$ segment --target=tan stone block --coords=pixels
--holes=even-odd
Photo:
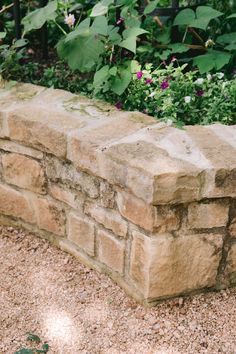
[[[236,245],[234,242],[231,246],[229,251],[228,254],[226,262],[225,274],[229,281],[230,281],[231,285],[235,285],[236,283]]]
[[[157,205],[156,210],[155,228],[158,228],[158,232],[162,232],[173,231],[178,230],[180,227],[181,219],[180,212],[178,208],[166,206],[158,206]]]
[[[0,149],[9,152],[18,153],[24,155],[30,156],[34,158],[39,159],[41,160],[43,157],[43,153],[40,151],[27,147],[21,145],[9,140],[1,139],[0,142]]]
[[[0,213],[11,216],[23,219],[25,221],[31,223],[35,223],[36,221],[35,215],[30,204],[28,200],[24,195],[17,191],[7,186],[0,184]]]
[[[43,194],[46,192],[45,189],[46,181],[43,169],[42,168],[38,161],[32,159],[23,155],[12,153],[6,154],[2,156],[3,174],[5,179],[7,183],[15,185],[21,188],[27,189],[37,193]]]
[[[72,207],[73,208],[77,209],[77,208],[81,209],[84,201],[84,197],[81,193],[78,198],[78,193],[80,192],[75,193],[68,190],[64,187],[64,188],[57,185],[51,185],[49,188],[49,193],[53,198],[63,202],[64,203]]]
[[[57,235],[61,236],[65,234],[65,219],[64,210],[57,204],[48,200],[43,198],[38,197],[33,199],[33,204],[36,212],[37,220],[38,227],[45,230],[53,233]]]
[[[117,202],[119,210],[122,216],[129,220],[133,223],[147,230],[152,231],[154,227],[156,218],[156,211],[154,207],[145,203],[143,200],[139,199],[132,195],[123,191],[117,193]]]
[[[114,208],[115,202],[115,192],[112,185],[111,185],[105,181],[102,181],[100,184],[100,198],[101,204],[103,207],[110,208]]]
[[[68,217],[68,239],[73,242],[81,248],[88,254],[93,257],[95,253],[95,228],[94,223],[89,220],[86,220],[84,217],[82,218],[72,213],[70,213]]]
[[[113,237],[108,233],[101,230],[99,230],[98,233],[98,239],[97,237],[98,245],[98,260],[105,264],[112,269],[120,273],[121,274],[123,274],[124,265],[124,261],[125,247],[123,242],[119,241]]]
[[[8,131],[8,127],[7,123],[6,114],[5,112],[0,112],[0,138],[4,138],[8,137],[9,133]]]
[[[200,203],[194,203],[189,205],[188,212],[188,222],[190,228],[208,228],[221,227],[226,225],[228,220],[228,215],[229,207],[227,203],[224,204],[215,202],[212,202],[208,204]]]
[[[222,252],[223,236],[218,234],[197,234],[175,238],[170,234],[160,234],[153,238],[148,237],[138,232],[134,232],[132,241],[131,258],[130,273],[136,284],[143,293],[145,298],[158,298],[172,296],[215,285],[218,268]]]
[[[234,238],[236,238],[236,218],[234,218],[231,223],[229,227],[230,236]]]
[[[128,227],[127,223],[120,215],[117,211],[109,209],[105,209],[95,204],[89,203],[88,203],[85,208],[85,212],[87,213],[106,228],[110,230],[115,234],[122,237],[126,237],[128,229]]]

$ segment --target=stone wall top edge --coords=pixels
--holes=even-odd
[[[0,139],[8,139],[70,161],[78,168],[92,173],[126,189],[149,204],[168,204],[189,202],[206,198],[236,197],[236,126],[224,126],[220,124],[216,124],[209,126],[189,126],[181,130],[138,112],[122,112],[108,104],[97,100],[93,100],[61,90],[48,89],[43,87],[30,84],[18,84],[7,90],[0,88]]]

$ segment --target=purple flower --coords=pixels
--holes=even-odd
[[[115,105],[116,108],[120,110],[121,110],[123,106],[122,102],[118,101]]]
[[[196,96],[201,97],[204,95],[204,91],[200,89],[196,91]]]
[[[137,79],[140,80],[141,79],[143,75],[142,71],[138,71],[136,74]]]
[[[120,17],[117,21],[116,24],[119,25],[123,23],[124,22],[124,18]]]
[[[162,82],[160,86],[161,89],[164,90],[168,88],[169,88],[169,84],[167,80],[166,80]]]
[[[147,85],[152,83],[154,81],[150,78],[149,78],[145,80],[145,84],[147,84]]]

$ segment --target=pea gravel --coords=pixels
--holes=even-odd
[[[10,228],[0,227],[0,354],[12,354],[20,348],[31,346],[26,341],[26,332],[33,332],[50,345],[49,354],[75,354],[79,353],[88,354],[106,353],[113,354],[129,353],[138,354],[171,354],[219,353],[236,354],[236,290],[204,294],[185,299],[170,300],[153,308],[145,308],[131,300],[125,293],[106,276],[89,269],[79,263],[76,259],[37,237],[21,230]]]

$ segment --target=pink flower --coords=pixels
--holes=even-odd
[[[142,71],[138,71],[136,74],[137,79],[140,80],[141,79],[143,75]]]
[[[162,82],[160,86],[161,89],[164,90],[168,88],[169,88],[169,84],[167,80],[166,80]]]
[[[152,83],[154,81],[150,78],[149,78],[145,80],[145,84],[147,84],[147,85]]]
[[[123,106],[122,102],[118,101],[115,105],[116,108],[120,110],[121,110]]]
[[[204,91],[200,89],[196,91],[196,94],[198,97],[202,97],[204,95]]]
[[[173,56],[171,60],[171,62],[173,62],[177,61],[176,57]]]
[[[124,18],[120,17],[117,21],[116,24],[119,25],[123,23],[124,22]]]
[[[64,20],[65,24],[66,24],[70,27],[73,27],[75,22],[75,18],[73,14],[68,14],[70,15],[66,15]]]

